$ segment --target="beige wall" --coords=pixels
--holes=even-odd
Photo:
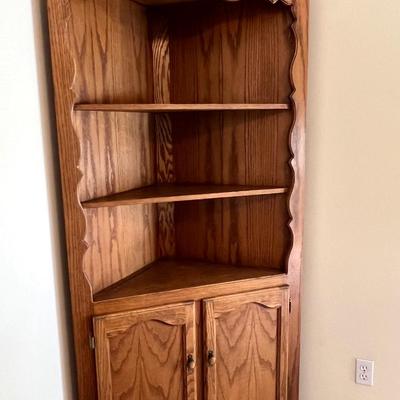
[[[396,0],[373,0],[311,0],[309,105],[307,139],[307,197],[303,294],[301,400],[400,400],[400,111],[400,2]],[[354,385],[354,360],[356,356],[376,360],[376,385],[372,388]]]
[[[0,118],[1,122],[0,137],[0,358],[0,400],[73,400],[74,396],[68,317],[68,309],[63,242],[63,230],[55,153],[55,135],[46,32],[45,1],[33,0],[1,1],[0,26]]]

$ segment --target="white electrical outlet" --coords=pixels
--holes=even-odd
[[[356,359],[356,383],[362,385],[373,386],[374,382],[374,361],[365,360],[361,359]]]

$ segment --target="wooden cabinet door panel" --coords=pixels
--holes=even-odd
[[[206,400],[287,400],[288,355],[289,292],[287,287],[277,288],[204,300],[205,328]]]
[[[99,400],[196,400],[196,377],[195,370],[188,368],[188,358],[196,359],[194,319],[195,315],[194,302],[174,305],[93,318],[94,324],[96,344],[96,357],[99,393]]]

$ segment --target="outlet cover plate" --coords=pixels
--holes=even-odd
[[[362,385],[373,386],[374,382],[374,361],[367,360],[361,359],[356,359],[356,383]]]

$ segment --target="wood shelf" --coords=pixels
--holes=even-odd
[[[176,301],[179,296],[194,299],[201,298],[206,287],[207,291],[214,290],[216,295],[228,290],[235,290],[238,285],[241,290],[252,289],[252,282],[256,285],[260,286],[260,280],[271,280],[271,286],[285,283],[286,274],[277,269],[248,267],[182,260],[165,260],[161,259],[151,264],[139,271],[94,295],[96,313],[112,312],[131,307],[133,303],[141,306],[140,301],[144,301],[153,305],[160,301],[164,302],[167,298]],[[228,283],[232,284],[230,289]]]
[[[164,203],[169,202],[176,202],[200,200],[252,196],[271,195],[287,193],[288,189],[283,187],[269,187],[234,185],[190,185],[168,184],[161,184],[137,189],[100,198],[81,203],[84,208],[92,208],[113,207],[127,205]]]
[[[75,111],[113,112],[141,112],[145,113],[150,112],[179,112],[202,111],[227,111],[244,110],[242,111],[251,110],[290,110],[290,105],[285,103],[267,104],[239,104],[233,103],[219,104],[215,103],[213,104],[77,104],[73,107]]]

